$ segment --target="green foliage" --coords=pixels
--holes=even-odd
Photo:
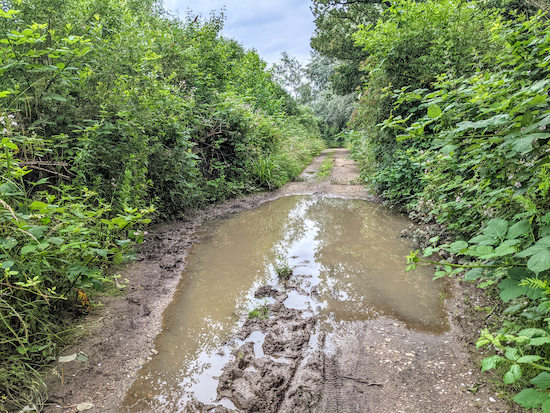
[[[368,53],[364,51],[361,45],[355,44],[353,37],[361,25],[375,24],[383,10],[387,8],[388,2],[377,0],[349,1],[325,0],[313,0],[312,11],[314,15],[316,28],[311,40],[311,47],[323,56],[337,60],[336,69],[332,75],[333,92],[342,95],[346,95],[353,92],[362,85],[363,75],[360,69],[363,63],[368,57]]]
[[[105,269],[132,259],[132,246],[143,241],[145,225],[152,220],[182,216],[198,207],[266,187],[271,189],[295,177],[310,158],[324,148],[316,117],[300,109],[290,95],[276,83],[258,54],[221,35],[223,16],[212,16],[205,20],[175,19],[155,0],[130,0],[123,2],[107,0],[18,0],[10,3],[19,10],[0,10],[0,223],[0,265],[3,276],[0,285],[0,410],[42,404],[45,389],[38,369],[56,358],[63,330],[74,317],[91,309],[88,293],[114,281],[105,275]]]
[[[421,154],[431,146],[426,141],[418,140],[404,142],[394,139],[399,132],[394,128],[384,127],[387,119],[406,120],[412,124],[419,116],[418,105],[407,100],[400,105],[394,105],[395,95],[393,91],[415,90],[416,95],[431,91],[432,84],[440,73],[465,75],[494,64],[496,52],[504,41],[493,33],[500,27],[499,18],[479,10],[472,4],[452,0],[419,2],[406,0],[397,2],[384,12],[378,22],[362,26],[354,35],[357,44],[362,46],[369,55],[365,62],[366,81],[358,109],[354,119],[353,128],[364,131],[365,139],[352,139],[353,152],[360,162],[364,178],[386,197],[389,202],[406,203],[424,188],[425,183],[418,177]],[[407,175],[408,186],[393,190],[388,190],[395,182],[396,173]],[[401,170],[394,174],[398,164]],[[434,109],[429,113],[435,115]]]
[[[290,266],[288,259],[282,256],[278,256],[277,259],[276,263],[274,264],[274,268],[276,273],[278,277],[281,281],[285,281],[289,280],[293,273],[294,267]]]
[[[396,130],[397,140],[427,145],[418,161],[421,166],[418,176],[426,183],[422,191],[409,204],[418,215],[445,225],[457,233],[457,240],[449,244],[439,244],[439,238],[432,239],[432,245],[421,253],[413,251],[408,258],[408,271],[421,263],[437,264],[436,278],[461,274],[466,281],[478,280],[480,287],[497,284],[501,301],[508,304],[500,329],[495,333],[483,330],[477,347],[491,346],[498,353],[483,359],[483,370],[494,369],[498,365],[505,368],[503,382],[508,385],[520,383],[523,390],[513,399],[523,407],[549,409],[550,403],[546,383],[550,351],[550,304],[548,300],[550,271],[549,145],[550,135],[546,130],[550,120],[548,59],[544,55],[550,44],[549,23],[540,15],[528,20],[519,20],[501,28],[498,34],[508,42],[497,68],[458,78],[441,74],[432,91],[418,90],[409,93],[405,88],[394,96],[396,107],[414,107],[409,116],[391,117],[380,124],[380,128]],[[435,258],[444,250],[453,258],[446,260]]]
[[[329,151],[326,155],[322,162],[316,175],[317,180],[323,180],[327,178],[331,175],[332,169],[334,165],[334,151]]]
[[[269,309],[267,303],[267,299],[263,304],[259,304],[253,309],[248,313],[248,318],[251,319],[257,318],[260,319],[267,319],[269,315]]]

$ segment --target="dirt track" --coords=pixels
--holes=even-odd
[[[258,296],[272,296],[277,301],[270,306],[274,319],[248,321],[237,336],[245,340],[252,331],[263,331],[266,335],[264,349],[266,356],[285,356],[293,361],[283,368],[273,368],[268,357],[256,358],[250,344],[245,344],[237,350],[235,361],[228,365],[219,380],[218,395],[236,401],[243,412],[327,412],[509,412],[496,395],[483,386],[474,395],[465,389],[479,382],[478,369],[471,361],[465,345],[470,343],[475,334],[474,322],[465,317],[464,292],[461,287],[454,287],[453,298],[446,301],[451,325],[451,331],[439,336],[408,330],[403,323],[383,317],[368,321],[347,323],[330,334],[319,336],[317,349],[307,345],[315,331],[315,319],[304,318],[299,310],[286,309],[282,304],[283,294],[276,288],[259,291]],[[162,313],[174,295],[190,246],[200,238],[197,233],[205,221],[254,207],[282,196],[308,194],[374,200],[357,182],[358,172],[354,162],[346,158],[347,151],[339,149],[335,152],[332,176],[318,183],[313,176],[325,155],[318,157],[302,174],[304,181],[290,183],[275,192],[247,197],[202,210],[189,222],[177,222],[154,229],[142,248],[139,261],[124,271],[121,278],[130,280],[124,298],[112,298],[88,317],[87,323],[94,326],[89,337],[66,350],[65,354],[82,351],[90,358],[86,364],[68,363],[65,369],[65,385],[61,386],[58,379],[52,374],[48,411],[72,412],[77,408],[58,409],[90,401],[96,406],[89,412],[120,412],[120,404],[136,375],[137,370],[155,353],[153,341],[162,328]],[[229,411],[219,407],[196,405],[191,411]]]

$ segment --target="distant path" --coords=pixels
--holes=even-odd
[[[360,185],[360,173],[355,161],[350,158],[350,152],[346,149],[339,148],[324,150],[319,156],[315,157],[311,164],[305,168],[298,178],[298,182],[290,182],[272,194],[276,197],[291,195],[321,195],[348,198],[355,198],[376,201],[380,200],[376,197],[369,195],[364,186]],[[316,180],[316,174],[319,169],[322,162],[332,151],[334,154],[334,162],[331,175],[327,178],[321,181]]]

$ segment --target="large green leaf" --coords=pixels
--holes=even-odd
[[[496,218],[489,221],[486,228],[483,230],[483,234],[490,237],[499,238],[503,239],[506,235],[508,228],[508,222],[503,219]]]
[[[521,236],[529,233],[531,228],[531,225],[529,220],[525,220],[518,222],[510,227],[508,230],[507,235],[507,239],[515,239]]]
[[[539,346],[550,343],[550,337],[539,337],[535,338],[532,338],[529,343],[531,345],[535,346]]]
[[[540,245],[534,245],[516,254],[516,257],[521,258],[525,258],[536,254],[537,253],[547,251],[548,249],[547,247]]]
[[[510,360],[513,361],[515,361],[519,359],[520,357],[518,349],[511,347],[506,347],[505,357]]]
[[[450,245],[450,252],[455,254],[460,253],[464,250],[468,249],[468,243],[465,241],[456,241],[451,244]]]
[[[499,241],[495,239],[495,238],[484,235],[479,235],[469,240],[469,243],[476,244],[481,246],[486,245],[494,245]]]
[[[513,299],[526,295],[530,287],[524,286],[520,286],[519,281],[509,278],[504,278],[498,285],[499,289],[501,289],[499,296],[503,302],[508,302]]]
[[[506,384],[511,384],[515,382],[521,378],[522,374],[520,366],[516,364],[513,364],[510,368],[508,372],[504,374],[503,381]]]
[[[482,372],[487,370],[494,369],[498,364],[499,363],[505,359],[503,357],[498,355],[494,355],[486,358],[482,361]]]
[[[46,203],[37,201],[34,201],[29,207],[30,209],[35,210],[39,210],[47,208],[48,205]]]
[[[528,408],[535,408],[539,406],[548,399],[548,395],[539,391],[535,389],[529,388],[531,389],[525,389],[519,393],[514,397],[514,401],[523,407]]]
[[[538,376],[531,380],[530,381],[532,384],[544,390],[550,388],[550,373],[548,372],[543,372],[538,375]]]
[[[516,361],[519,363],[525,363],[529,364],[530,363],[534,363],[542,359],[542,357],[537,355],[529,355],[521,357]]]
[[[433,105],[429,107],[427,113],[430,118],[434,119],[440,116],[442,112],[441,107],[440,109],[437,105]]]
[[[470,281],[478,279],[482,277],[483,275],[483,268],[474,268],[466,273],[464,276],[463,280],[466,281]]]
[[[527,267],[532,271],[538,274],[543,271],[550,269],[550,250],[546,249],[537,253],[531,257],[527,263]]]

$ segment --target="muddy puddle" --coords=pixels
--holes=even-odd
[[[165,312],[164,329],[154,343],[158,353],[141,369],[135,382],[128,392],[121,411],[128,412],[184,411],[188,402],[193,400],[235,409],[233,401],[218,395],[218,380],[226,364],[235,359],[235,350],[252,341],[252,357],[265,359],[273,366],[284,367],[296,363],[295,359],[264,354],[266,334],[256,330],[242,339],[232,337],[243,325],[254,308],[260,314],[275,302],[275,298],[255,298],[255,292],[263,285],[277,285],[280,293],[277,297],[287,309],[296,309],[299,316],[312,321],[315,333],[309,338],[309,346],[330,351],[330,334],[346,325],[383,316],[404,324],[411,330],[440,335],[449,329],[443,302],[447,292],[444,284],[432,281],[433,272],[428,267],[409,274],[404,271],[405,257],[411,249],[410,242],[399,238],[399,234],[409,223],[408,219],[367,201],[311,196],[289,196],[208,224],[202,241],[193,246],[177,295]],[[286,261],[293,270],[289,288],[281,286],[275,269],[284,265]],[[242,374],[256,374],[261,367],[250,364]],[[329,337],[320,343],[319,336]]]

